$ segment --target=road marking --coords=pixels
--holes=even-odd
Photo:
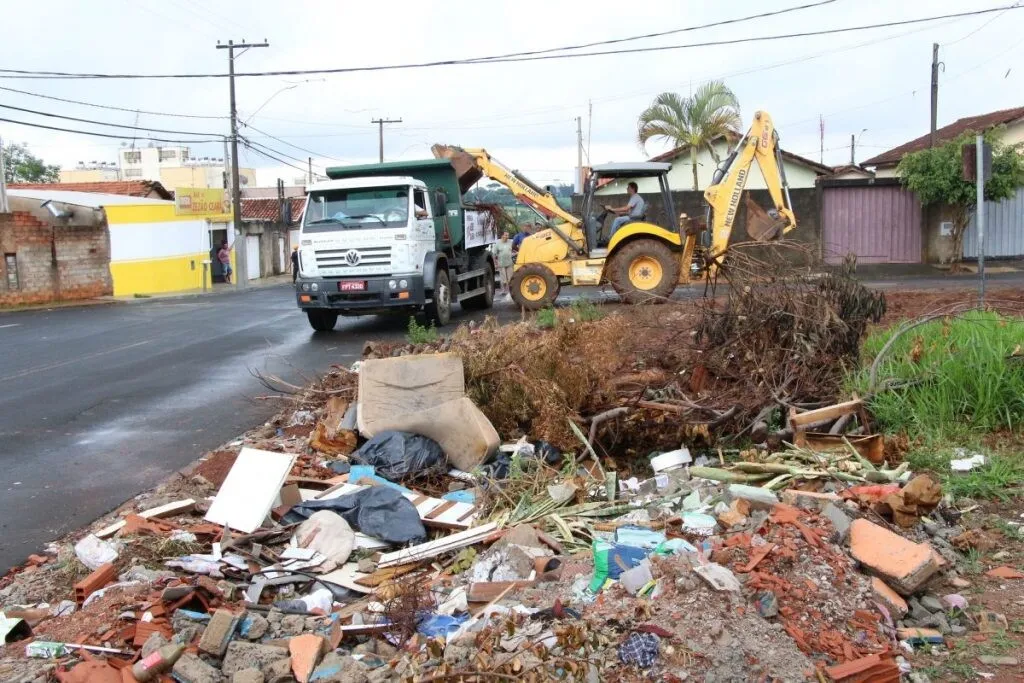
[[[27,369],[17,373],[0,378],[0,382],[16,379],[35,373],[47,371],[93,358],[134,348],[151,343],[154,340],[146,340],[139,342],[120,346],[91,354],[80,356],[67,360],[42,366]]]
[[[0,325],[0,329],[8,328],[12,327],[16,327],[22,325],[21,324],[17,324],[12,324]]]

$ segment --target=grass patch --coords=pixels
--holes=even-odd
[[[969,453],[979,451],[986,454],[989,462],[968,473],[952,474],[949,465],[951,459],[963,456],[954,449],[934,447],[924,444],[907,453],[905,458],[913,472],[933,472],[942,479],[943,490],[957,498],[987,499],[994,498],[1005,500],[1023,492],[1018,488],[1024,484],[1024,454],[1010,450],[999,453],[992,453],[988,449],[966,446]],[[968,443],[975,441],[968,438]]]
[[[439,339],[439,335],[433,323],[428,326],[419,324],[414,317],[410,317],[407,329],[406,340],[413,345],[434,343]]]
[[[557,322],[557,311],[552,307],[546,307],[537,311],[535,318],[535,323],[538,328],[543,329],[550,329],[555,327]]]
[[[947,441],[1000,430],[1019,430],[1024,423],[1024,360],[1014,355],[1024,337],[1024,320],[976,310],[955,318],[939,320],[919,326],[896,339],[879,365],[877,382],[888,388],[877,392],[869,401],[873,412],[886,431],[903,432],[912,438],[922,437],[929,442]],[[870,365],[897,330],[889,329],[871,335],[864,343],[865,365],[848,380],[849,389],[870,396]]]

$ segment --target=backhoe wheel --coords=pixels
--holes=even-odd
[[[436,275],[431,303],[425,306],[426,317],[438,327],[443,327],[449,323],[451,316],[452,293],[447,270],[439,270]]]
[[[511,296],[518,306],[534,311],[553,304],[559,293],[560,285],[558,278],[549,268],[541,264],[528,264],[516,270],[511,280],[510,287]]]
[[[628,303],[654,303],[669,297],[677,286],[680,273],[679,257],[664,242],[648,239],[640,239],[628,243],[613,254],[608,267],[608,279],[621,298]]]

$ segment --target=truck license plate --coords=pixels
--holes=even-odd
[[[340,281],[338,284],[339,291],[365,291],[367,287],[367,281]]]

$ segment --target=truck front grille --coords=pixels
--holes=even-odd
[[[345,249],[331,249],[319,250],[315,252],[317,267],[322,268],[354,268],[364,266],[373,266],[388,265],[391,260],[391,246],[380,246],[376,247],[357,247]]]

